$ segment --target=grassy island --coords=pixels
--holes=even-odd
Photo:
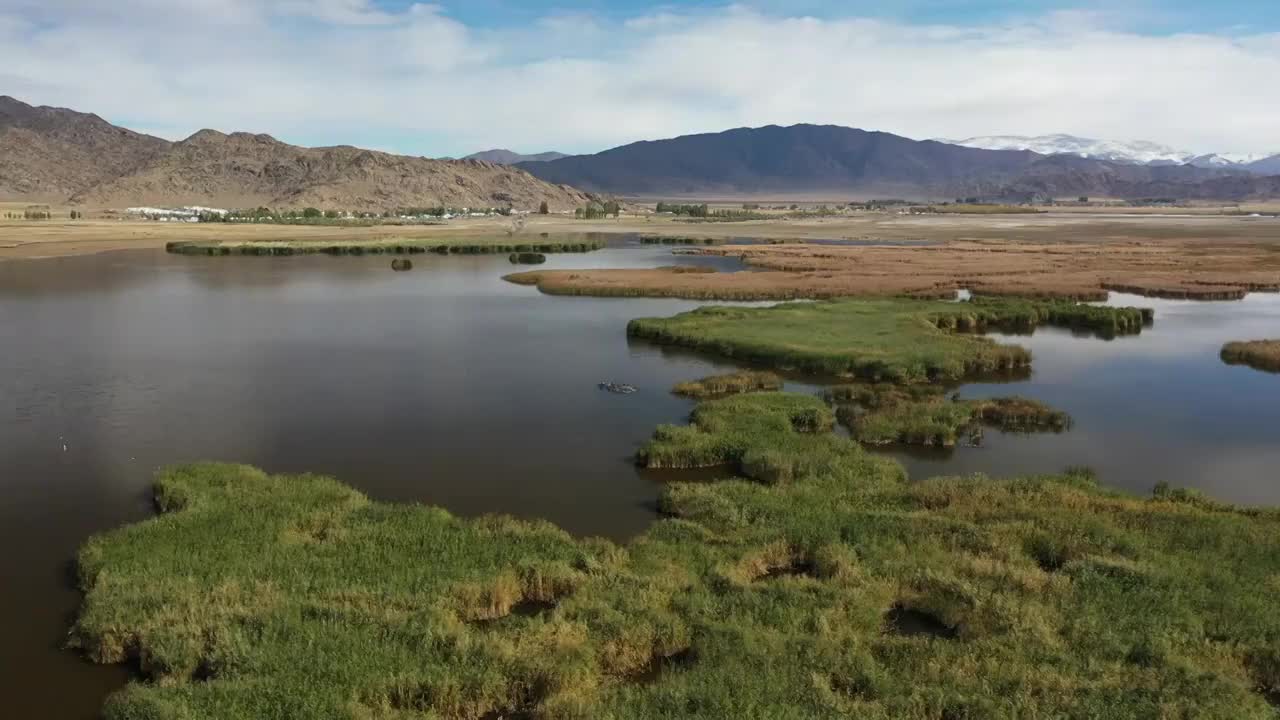
[[[897,299],[880,299],[787,304],[768,308],[704,307],[669,318],[636,319],[628,325],[628,335],[658,343],[681,346],[739,360],[790,369],[896,383],[957,381],[979,373],[1006,372],[1030,366],[1030,353],[1021,347],[996,343],[973,333],[991,328],[1027,332],[1041,325],[1063,326],[1095,332],[1105,336],[1139,332],[1152,319],[1151,310],[1103,307],[1053,300],[983,299],[960,303]]]
[[[782,378],[774,373],[757,371],[743,371],[734,373],[711,376],[694,381],[679,383],[672,389],[675,394],[695,398],[705,398],[749,392],[781,390],[784,384]]]
[[[1280,613],[1280,512],[1236,509],[1162,486],[1148,499],[1104,491],[1086,474],[1001,480],[973,477],[906,483],[902,467],[829,432],[832,413],[819,398],[763,392],[701,404],[690,427],[662,427],[641,456],[671,464],[727,460],[738,480],[668,486],[660,503],[665,516],[627,546],[570,536],[550,525],[493,517],[465,520],[431,507],[377,503],[330,478],[271,475],[243,466],[197,465],[164,471],[155,483],[160,516],[92,539],[78,557],[85,602],[71,637],[96,662],[135,662],[143,677],[108,700],[107,720],[155,718],[480,718],[784,720],[1091,717],[1117,719],[1189,717],[1274,720],[1280,693]]]
[[[971,444],[979,444],[983,427],[994,427],[1011,432],[1063,432],[1071,427],[1071,419],[1067,414],[1030,399],[1014,397],[972,400],[945,397],[941,391],[923,398],[894,400],[894,391],[872,393],[873,400],[866,403],[840,405],[836,416],[856,440],[872,445],[901,444],[952,447],[967,438]]]
[[[174,254],[220,256],[238,255],[257,256],[288,256],[314,254],[341,255],[416,254],[496,254],[569,253],[588,252],[605,247],[605,241],[597,239],[566,241],[527,241],[509,238],[500,239],[478,238],[398,238],[333,242],[301,240],[203,241],[174,241],[166,244],[166,251]]]
[[[1270,372],[1280,373],[1280,340],[1260,340],[1256,341],[1232,342],[1226,344],[1221,351],[1221,356],[1224,362],[1233,365],[1245,365],[1255,369]]]

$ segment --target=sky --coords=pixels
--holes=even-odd
[[[349,144],[414,155],[458,156],[499,146],[522,152],[593,152],[633,141],[767,124],[823,123],[885,131],[916,138],[1063,133],[1114,140],[1149,139],[1189,152],[1280,153],[1280,1],[1274,0],[899,0],[762,0],[735,4],[622,0],[446,0],[431,4],[401,0],[0,0],[0,92],[24,101],[92,112],[133,129],[179,140],[202,128],[262,132],[301,145]]]

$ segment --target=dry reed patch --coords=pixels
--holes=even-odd
[[[1221,356],[1223,361],[1231,365],[1244,365],[1263,371],[1280,373],[1280,340],[1258,340],[1254,341],[1230,342],[1222,347]]]
[[[1280,254],[1271,246],[1255,242],[1197,242],[1189,240],[1047,243],[1043,242],[959,240],[924,246],[792,244],[719,246],[700,249],[703,254],[739,257],[746,263],[767,273],[709,273],[683,277],[668,269],[618,269],[554,271],[508,276],[509,280],[532,285],[549,294],[617,296],[666,296],[696,299],[754,300],[905,295],[942,297],[964,287],[978,294],[1086,300],[1102,300],[1110,290],[1165,297],[1200,299],[1236,299],[1251,291],[1280,291]]]
[[[739,393],[782,390],[783,379],[774,373],[761,371],[743,371],[734,373],[711,376],[694,381],[679,383],[673,389],[674,394],[700,399]]]

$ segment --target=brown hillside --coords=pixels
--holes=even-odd
[[[522,170],[481,161],[445,161],[395,155],[344,146],[312,149],[292,146],[265,135],[204,130],[177,144],[117,127],[99,117],[60,108],[34,107],[9,97],[0,97],[0,200],[70,203],[98,207],[200,205],[237,208],[254,206],[327,208],[375,211],[409,206],[500,207],[535,209],[545,200],[553,211],[581,206],[589,198],[578,190],[542,181]]]
[[[6,96],[0,96],[0,199],[46,202],[61,202],[82,189],[134,171],[157,157],[171,144],[167,141],[114,126],[97,116],[60,108],[34,107]]]
[[[448,161],[402,156],[345,146],[309,149],[286,144],[266,135],[236,133],[229,135],[205,129],[171,147],[147,165],[130,174],[103,182],[75,195],[72,202],[97,206],[118,206],[127,204],[170,205],[198,202],[223,207],[269,206],[274,207],[315,207],[373,210],[407,206],[510,207],[534,209],[544,200],[554,209],[568,209],[585,203],[587,196],[573,189],[544,182],[520,170],[481,161]]]

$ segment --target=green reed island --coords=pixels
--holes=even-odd
[[[690,395],[728,395],[699,403],[687,425],[661,425],[635,458],[649,468],[720,467],[722,481],[668,484],[654,526],[626,545],[571,536],[549,524],[494,516],[463,520],[432,506],[377,503],[332,478],[272,475],[241,465],[200,464],[163,470],[155,484],[158,517],[96,537],[83,547],[77,563],[85,600],[70,641],[98,663],[135,663],[141,677],[107,701],[107,719],[208,718],[694,719],[800,720],[854,717],[887,720],[1192,717],[1272,720],[1280,703],[1280,510],[1235,508],[1159,483],[1149,498],[1103,490],[1088,471],[1000,480],[978,476],[909,482],[901,465],[833,432],[839,412],[852,418],[946,407],[970,420],[1024,429],[1055,428],[1069,419],[1031,401],[949,399],[935,381],[1025,356],[956,329],[1054,322],[1106,332],[1136,330],[1149,319],[1142,311],[1073,308],[1064,304],[862,301],[761,309],[719,308],[678,315],[665,328],[673,338],[702,333],[701,347],[793,365],[899,380],[832,387],[823,397],[753,389],[774,384],[770,376],[712,377],[689,386]]]
[[[160,517],[94,538],[79,555],[86,601],[71,637],[96,662],[136,662],[145,678],[110,698],[106,718],[498,718],[864,718],[1199,717],[1271,720],[1280,691],[1280,617],[1273,608],[1280,581],[1280,512],[1233,508],[1162,487],[1149,499],[1103,491],[1086,473],[1002,480],[974,477],[907,482],[902,467],[830,432],[833,416],[823,399],[763,392],[710,401],[697,407],[692,425],[662,427],[638,457],[656,467],[725,463],[724,482],[670,484],[660,500],[664,517],[628,545],[570,537],[550,525],[493,517],[465,521],[433,507],[376,503],[329,477],[269,475],[243,466],[199,465],[166,470],[156,481]]]
[[[560,241],[513,241],[510,237],[498,238],[393,238],[378,240],[358,240],[331,242],[311,240],[281,241],[174,241],[166,244],[166,251],[174,254],[220,256],[240,255],[247,256],[285,256],[319,254],[341,256],[345,255],[416,254],[524,254],[577,253],[594,251],[605,247],[605,240],[595,239]]]
[[[687,397],[704,399],[719,396],[748,392],[783,389],[784,380],[775,373],[758,371],[741,371],[739,372],[710,376],[698,380],[679,383],[673,389],[673,393]]]
[[[786,304],[763,308],[707,306],[669,318],[636,319],[628,325],[628,335],[662,344],[681,346],[745,362],[827,375],[848,376],[882,383],[955,382],[977,374],[1013,371],[1030,367],[1031,354],[1019,346],[998,344],[975,333],[986,330],[1029,332],[1044,324],[1093,332],[1108,337],[1139,332],[1154,317],[1148,309],[1093,306],[1064,301],[1008,299],[977,299],[962,303],[905,299],[860,299]]]

